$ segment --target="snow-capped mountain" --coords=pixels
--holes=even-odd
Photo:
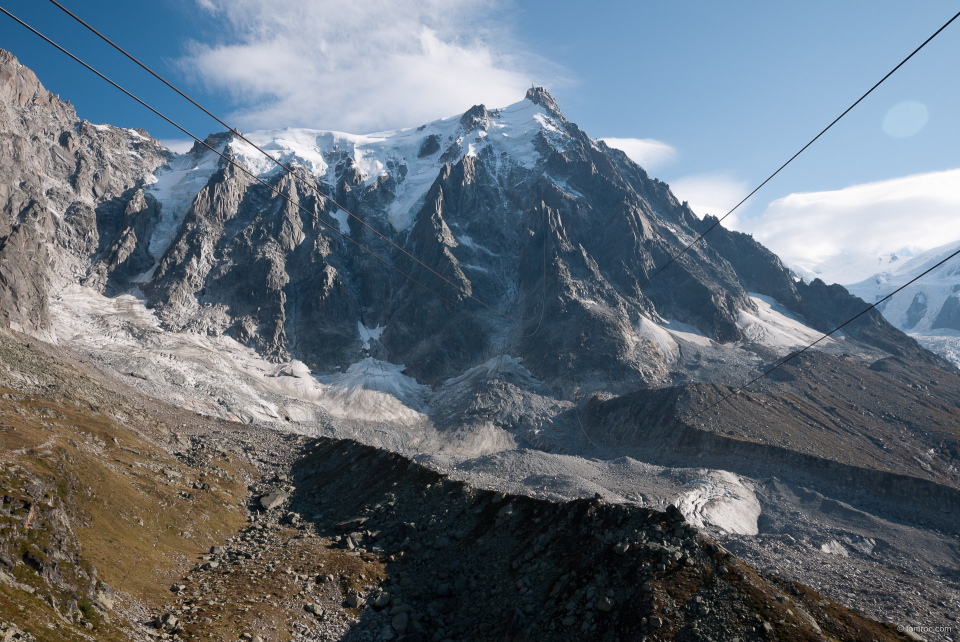
[[[885,318],[896,327],[912,335],[924,346],[946,357],[955,363],[960,364],[960,260],[949,261],[879,306]],[[960,248],[960,240],[927,251],[908,260],[903,261],[864,280],[846,286],[850,291],[868,302],[878,301],[894,290],[910,281]]]
[[[795,282],[778,258],[747,236],[719,228],[644,288],[639,286],[709,224],[621,152],[589,136],[565,118],[553,98],[542,88],[531,88],[520,102],[493,110],[479,104],[463,114],[409,129],[364,135],[301,129],[252,132],[247,137],[299,173],[296,180],[232,132],[209,136],[206,144],[236,162],[232,164],[198,143],[189,153],[173,157],[143,133],[83,122],[6,54],[7,74],[25,79],[30,93],[5,96],[4,107],[39,173],[20,162],[5,166],[9,185],[27,185],[7,200],[8,222],[48,221],[40,246],[56,248],[50,274],[10,277],[12,321],[31,331],[52,332],[49,314],[35,291],[77,283],[109,297],[124,293],[136,295],[166,331],[230,337],[271,361],[299,360],[318,376],[335,376],[372,357],[394,365],[421,384],[437,385],[495,357],[518,357],[538,380],[594,389],[713,377],[708,353],[723,352],[725,368],[756,368],[765,349],[781,353],[836,325],[857,301],[841,289]],[[933,358],[876,314],[848,329],[846,338],[923,359]],[[85,234],[91,237],[84,245],[62,241]]]
[[[788,266],[800,277],[809,282],[819,278],[827,284],[834,284],[847,285],[860,282],[884,271],[895,270],[906,261],[914,256],[908,252],[898,252],[880,255],[870,255],[851,252],[843,252],[818,262],[795,260],[789,261]]]

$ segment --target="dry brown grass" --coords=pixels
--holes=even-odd
[[[232,534],[245,522],[245,511],[241,505],[246,493],[239,464],[217,459],[211,462],[230,476],[222,478],[209,475],[201,480],[199,471],[183,466],[161,445],[163,437],[154,422],[127,408],[97,408],[18,393],[0,388],[0,455],[3,466],[17,465],[21,467],[16,476],[7,478],[3,493],[23,500],[43,512],[52,512],[51,506],[65,508],[70,517],[70,529],[64,529],[79,548],[82,563],[96,567],[97,577],[118,592],[118,605],[137,601],[154,609],[169,599],[168,587],[211,545]],[[56,616],[52,607],[21,591],[4,586],[0,616],[26,626],[42,639],[69,639],[81,629]],[[38,588],[37,595],[52,594],[63,600],[70,598],[22,565],[16,568],[22,580]],[[123,639],[116,617],[111,625],[94,617],[98,639]],[[41,549],[50,545],[42,529],[21,530],[19,535]],[[38,498],[36,486],[20,489],[13,477],[39,479],[46,495]],[[193,490],[190,484],[198,479],[214,487],[209,491]],[[60,623],[60,628],[48,629],[47,623]]]

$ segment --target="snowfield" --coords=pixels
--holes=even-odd
[[[160,167],[148,180],[149,186],[144,191],[160,203],[160,217],[149,243],[149,253],[157,262],[148,272],[139,278],[143,281],[148,280],[162,257],[173,241],[196,196],[204,187],[223,161],[217,154],[205,147],[197,151],[192,151],[178,156],[167,165]],[[223,152],[223,145],[217,150]]]
[[[407,230],[412,224],[415,215],[443,165],[464,156],[476,156],[487,153],[496,160],[498,169],[505,172],[514,167],[533,169],[541,158],[534,145],[534,139],[542,134],[553,147],[563,150],[566,133],[543,108],[526,99],[505,108],[490,110],[487,122],[473,128],[464,126],[457,118],[440,119],[420,127],[361,135],[332,131],[292,128],[244,133],[245,137],[285,165],[302,165],[327,185],[335,184],[338,163],[350,161],[355,164],[364,178],[364,186],[368,187],[383,177],[393,177],[397,183],[392,202],[383,214],[397,231]],[[284,171],[246,142],[235,138],[226,147],[253,174],[263,177]],[[422,154],[424,140],[435,136],[438,148],[430,154]],[[347,233],[346,214],[338,211],[341,232]],[[445,153],[451,146],[459,150],[452,159]]]
[[[822,337],[823,333],[807,326],[801,318],[795,315],[771,298],[757,293],[748,293],[759,310],[756,314],[741,310],[739,316],[738,324],[749,341],[774,349],[781,354],[785,354],[794,349],[811,343]],[[831,337],[823,340],[818,346],[827,347],[843,334],[837,333]]]
[[[914,337],[921,345],[960,366],[960,328],[936,327],[939,313],[948,299],[960,293],[960,257],[955,257],[880,305],[878,309],[891,324]],[[888,269],[861,281],[847,286],[849,291],[870,303],[876,302],[915,278],[953,253],[960,249],[960,240],[930,250],[908,260],[899,262]]]

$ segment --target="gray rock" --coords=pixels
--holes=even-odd
[[[357,517],[337,523],[335,527],[337,531],[347,531],[354,530],[358,528],[368,521],[368,518],[364,517]]]
[[[260,498],[260,504],[264,510],[271,510],[281,505],[290,498],[288,493],[281,491],[274,491]]]
[[[168,631],[175,629],[179,621],[177,617],[172,613],[168,612],[157,616],[155,620],[155,625],[157,629]]]
[[[406,612],[401,612],[392,617],[390,626],[398,633],[402,634],[406,632],[409,622],[409,614]]]

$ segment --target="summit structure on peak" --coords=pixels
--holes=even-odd
[[[532,86],[526,93],[525,99],[530,101],[537,105],[542,107],[553,116],[561,120],[565,120],[553,96],[543,87]]]

